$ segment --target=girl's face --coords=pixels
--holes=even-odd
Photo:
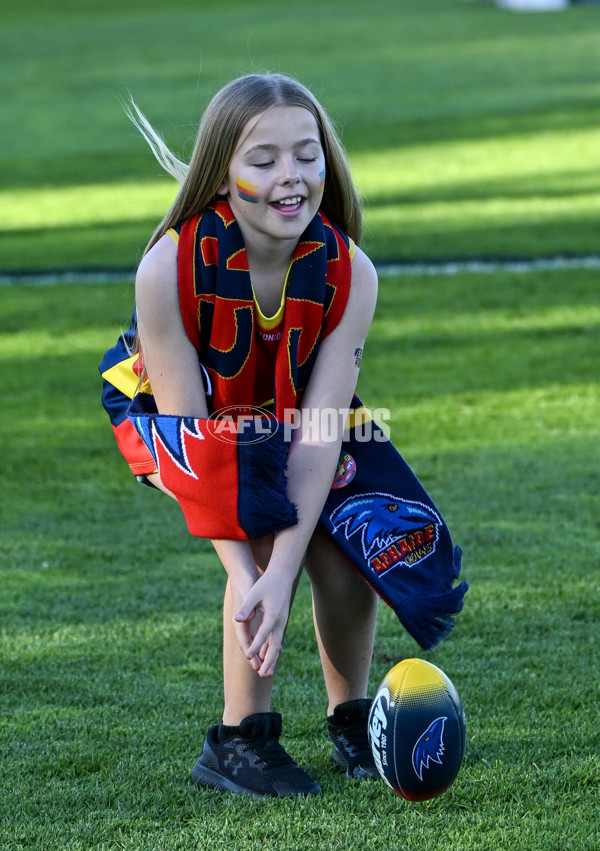
[[[297,241],[318,210],[322,199],[325,176],[325,158],[316,121],[312,113],[303,107],[280,106],[269,109],[250,120],[241,134],[240,141],[231,161],[226,181],[218,189],[219,194],[226,195],[243,234],[247,249],[270,249],[275,241]]]

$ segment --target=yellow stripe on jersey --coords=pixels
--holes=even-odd
[[[101,376],[131,400],[138,390],[139,377],[133,370],[133,364],[140,357],[136,354],[125,360],[118,363],[104,372]],[[151,387],[150,382],[146,379],[139,388],[141,392],[151,393]]]

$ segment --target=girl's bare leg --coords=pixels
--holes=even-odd
[[[307,551],[305,566],[311,583],[315,629],[328,698],[328,715],[342,702],[366,697],[375,635],[378,597],[322,530],[317,527]],[[252,669],[240,648],[233,626],[233,614],[228,583],[224,603],[223,634],[223,653],[225,704],[223,719],[226,725],[238,725],[243,718],[253,713],[270,711],[273,677],[261,678]],[[253,549],[259,568],[264,569],[268,563],[271,541],[253,542]]]
[[[262,678],[252,669],[239,644],[233,625],[233,614],[229,581],[225,593],[223,612],[223,649],[224,703],[223,723],[232,726],[238,726],[241,720],[251,714],[270,711],[273,677]]]
[[[318,526],[308,548],[305,566],[311,582],[315,628],[328,698],[328,715],[332,714],[336,706],[347,701],[366,697],[375,635],[378,597],[375,593],[323,531]]]
[[[273,676],[260,677],[252,668],[240,647],[233,624],[233,610],[230,586],[228,581],[225,594],[223,613],[223,662],[225,707],[224,705],[223,721],[225,725],[238,726],[241,720],[251,714],[270,711],[273,685]],[[261,572],[265,570],[269,562],[274,540],[270,537],[251,542],[251,547],[258,568]]]

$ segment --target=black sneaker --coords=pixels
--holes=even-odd
[[[372,701],[368,699],[359,699],[346,702],[335,707],[333,715],[327,717],[327,722],[329,735],[334,744],[333,759],[335,763],[345,769],[347,778],[357,777],[378,779],[380,776],[374,761],[368,738],[368,717]]]
[[[191,777],[193,783],[200,787],[211,787],[247,795],[281,797],[297,795],[317,795],[322,788],[295,763],[279,742],[282,720],[280,713],[258,713],[244,718],[238,727],[224,727],[221,723],[210,728],[207,734],[202,753],[193,769]]]

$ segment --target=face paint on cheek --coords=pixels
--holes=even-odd
[[[258,189],[254,184],[244,180],[241,178],[236,178],[236,187],[238,196],[243,200],[254,204],[258,203],[259,195]]]
[[[324,190],[325,180],[326,170],[324,167],[323,169],[319,174],[320,182],[319,187],[319,191],[321,194]]]

